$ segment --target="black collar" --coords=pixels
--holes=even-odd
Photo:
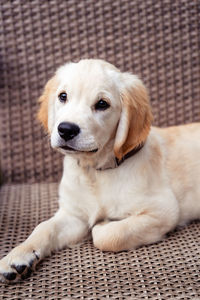
[[[114,168],[119,166],[127,159],[133,156],[137,153],[143,148],[144,144],[144,142],[143,142],[140,144],[125,155],[123,156],[121,160],[119,160],[119,159],[115,157],[115,161],[116,163],[115,167],[111,168],[113,167],[109,167],[104,169],[101,168],[97,169],[99,171],[107,170],[111,169],[115,169]]]
[[[117,166],[119,166],[127,159],[133,156],[137,153],[143,148],[144,144],[145,143],[142,143],[140,144],[129,152],[124,156],[123,156],[121,160],[120,160],[117,158],[115,158]]]

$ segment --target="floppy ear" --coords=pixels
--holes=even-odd
[[[122,105],[122,111],[116,134],[114,146],[114,152],[116,157],[121,161],[122,157],[145,141],[149,132],[152,120],[153,119],[149,102],[148,94],[146,89],[142,82],[134,75],[127,73],[122,74],[124,81],[124,87],[121,93]]]
[[[40,107],[37,116],[38,120],[40,121],[46,130],[48,130],[48,112],[49,100],[51,96],[51,94],[55,92],[56,90],[56,80],[55,76],[49,80],[45,86],[43,93],[38,100],[40,104]]]

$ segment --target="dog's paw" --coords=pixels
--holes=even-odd
[[[40,253],[31,247],[29,245],[28,247],[24,244],[22,244],[12,250],[9,254],[2,259],[0,261],[0,281],[9,283],[14,282],[15,282],[21,279],[25,279],[29,277],[31,273],[35,268],[40,259]]]

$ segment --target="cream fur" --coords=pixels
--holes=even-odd
[[[152,119],[147,92],[141,81],[134,75],[127,73],[122,73],[112,65],[100,60],[83,60],[78,63],[70,63],[62,66],[48,84],[40,99],[41,107],[39,114],[39,119],[50,131],[52,147],[64,153],[64,170],[59,189],[59,210],[51,219],[40,224],[36,228],[26,241],[14,249],[0,261],[0,276],[4,282],[6,273],[15,272],[15,265],[28,265],[32,259],[35,265],[38,261],[55,250],[67,246],[71,246],[83,240],[91,230],[94,245],[104,251],[118,251],[137,248],[139,246],[159,241],[168,232],[178,225],[200,217],[200,162],[198,158],[200,150],[200,123],[162,129],[150,127]],[[65,121],[77,123],[81,129],[80,134],[66,144],[79,151],[73,152],[65,151],[58,147],[64,143],[59,136],[57,129],[58,125]],[[144,147],[135,155],[124,161],[120,166],[116,167],[115,156],[119,158],[144,141]],[[105,99],[110,104],[110,108],[104,111],[95,111],[94,105],[101,98]],[[67,91],[68,99],[66,104],[60,103],[57,95],[63,91]],[[96,153],[87,152],[99,148]],[[21,277],[18,273],[15,281]]]

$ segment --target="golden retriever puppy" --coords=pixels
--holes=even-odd
[[[59,190],[59,210],[52,218],[38,225],[29,237],[0,261],[0,272],[1,280],[8,282],[27,277],[38,262],[53,251],[67,246],[71,246],[81,241],[91,232],[93,240],[95,246],[103,251],[121,251],[156,242],[162,239],[166,233],[173,229],[178,225],[200,217],[200,186],[199,182],[200,174],[200,124],[194,124],[164,129],[151,127],[152,116],[147,91],[140,79],[136,76],[129,73],[123,73],[106,61],[89,59],[82,60],[78,63],[69,63],[59,68],[54,77],[49,80],[40,99],[39,119],[50,134],[52,147],[64,154],[64,168]]]

